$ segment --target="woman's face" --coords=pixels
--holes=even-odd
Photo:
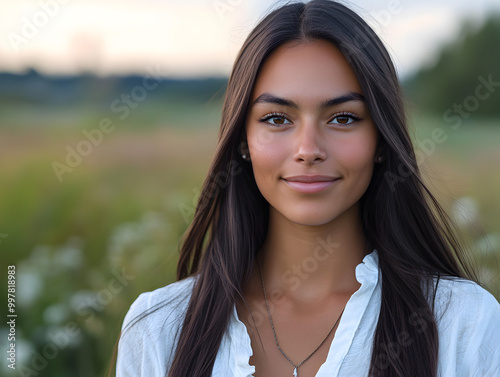
[[[360,87],[353,71],[340,51],[328,41],[317,40],[309,42],[290,42],[277,49],[265,62],[257,78],[246,123],[246,133],[253,172],[260,191],[270,205],[270,210],[290,221],[305,225],[322,225],[335,220],[350,210],[356,210],[358,201],[367,189],[372,176],[378,138],[378,132],[371,118]]]

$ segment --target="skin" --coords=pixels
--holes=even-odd
[[[341,313],[350,297],[360,286],[355,277],[355,268],[366,254],[359,210],[359,200],[370,183],[377,154],[378,132],[370,116],[366,103],[359,99],[363,94],[353,71],[339,50],[327,41],[314,40],[289,42],[276,50],[265,62],[257,78],[246,123],[246,135],[253,172],[259,189],[270,205],[270,211],[268,235],[259,253],[259,257],[275,329],[282,349],[297,364],[309,356],[324,339]],[[237,304],[238,316],[246,325],[250,335],[254,353],[249,362],[257,367],[255,376],[292,376],[293,367],[277,349],[265,307],[257,261],[252,277],[244,289],[244,297],[249,306],[242,302]],[[314,193],[304,193],[294,190],[283,178],[294,176],[317,174],[340,178],[324,190]],[[321,348],[299,368],[299,376],[314,376],[326,359],[335,330]],[[326,100],[347,95],[357,98],[343,103],[322,108],[320,104]],[[265,93],[294,102],[298,108],[262,100]]]

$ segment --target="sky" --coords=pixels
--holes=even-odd
[[[255,0],[2,0],[0,6],[0,71],[23,72],[31,68],[47,74],[71,74],[90,71],[100,75],[136,73],[143,74],[154,70],[173,77],[200,76],[227,76],[239,49],[248,34],[258,21],[283,1]],[[390,51],[400,75],[404,76],[413,72],[423,65],[432,65],[441,46],[459,35],[465,17],[478,26],[491,12],[500,13],[500,0],[366,0],[342,1],[362,16],[379,34]]]

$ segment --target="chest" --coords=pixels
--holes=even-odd
[[[271,311],[263,310],[255,310],[244,319],[250,336],[253,353],[248,362],[255,367],[255,377],[271,376],[276,377],[314,377],[320,368],[326,361],[331,348],[345,303],[341,302],[333,302],[322,309],[314,312],[295,310],[281,310],[275,306]],[[336,352],[332,348],[331,352]]]
[[[255,366],[255,370],[254,377],[261,377],[269,376],[278,377],[291,377],[295,376],[306,377],[312,377],[316,375],[322,364],[326,361],[334,334],[330,334],[326,339],[324,338],[319,340],[306,331],[309,327],[305,326],[299,331],[288,331],[287,335],[297,334],[296,339],[293,340],[291,336],[283,336],[277,339],[281,349],[281,351],[278,347],[272,333],[267,332],[260,335],[251,336],[252,346],[254,352],[250,359],[250,364]],[[282,346],[280,338],[283,339]],[[325,340],[321,345],[320,343]]]

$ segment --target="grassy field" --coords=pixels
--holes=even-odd
[[[152,118],[147,109],[124,124],[119,124],[77,165],[59,179],[53,168],[54,161],[64,163],[68,146],[74,149],[83,138],[82,131],[96,128],[101,116],[72,117],[73,127],[62,127],[64,122],[26,118],[14,127],[9,114],[0,114],[0,160],[2,164],[0,183],[0,231],[1,269],[6,272],[8,264],[16,265],[18,298],[16,308],[20,319],[18,329],[18,366],[24,366],[26,375],[34,369],[38,376],[96,376],[104,374],[126,310],[139,293],[173,282],[178,243],[190,220],[198,194],[216,144],[218,104],[205,109],[189,112],[189,106],[180,109],[168,119]],[[474,121],[454,130],[434,117],[414,117],[413,136],[422,161],[422,171],[431,188],[457,220],[476,260],[482,281],[499,299],[500,295],[499,263],[500,255],[500,176],[498,172],[500,131],[497,122]],[[442,129],[439,141],[430,141],[438,128]],[[1,375],[14,375],[2,364]],[[30,127],[28,121],[45,124]]]

